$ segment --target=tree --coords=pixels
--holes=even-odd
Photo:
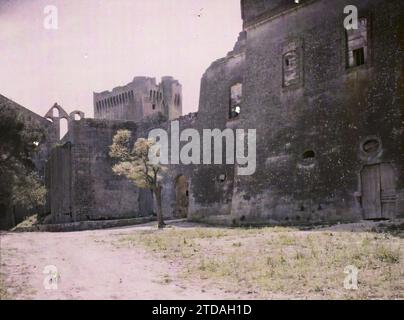
[[[46,189],[39,179],[35,171],[35,166],[32,160],[32,157],[38,149],[38,143],[44,139],[44,132],[39,128],[32,125],[28,127],[18,115],[16,111],[6,106],[0,106],[0,205],[6,208],[14,206],[20,206],[28,209],[45,204]]]
[[[157,147],[155,141],[141,138],[136,141],[132,146],[132,140],[130,131],[126,130],[119,130],[113,139],[113,143],[110,147],[110,156],[113,158],[118,160],[118,163],[113,166],[113,172],[118,175],[125,176],[135,184],[138,188],[145,189],[151,189],[156,198],[157,208],[158,227],[161,229],[165,227],[162,210],[162,183],[161,185],[162,173],[166,170],[165,166],[153,164],[149,158],[149,153],[151,149]]]

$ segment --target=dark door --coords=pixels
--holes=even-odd
[[[396,213],[396,200],[395,177],[393,168],[388,164],[379,164],[364,167],[361,174],[362,192],[362,205],[364,212],[365,219],[389,219],[394,217]]]
[[[187,178],[184,176],[179,176],[176,181],[176,200],[175,217],[180,218],[187,218],[188,214],[189,200],[189,187]]]

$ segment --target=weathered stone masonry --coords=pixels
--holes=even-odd
[[[171,120],[177,118],[182,115],[182,87],[180,83],[172,77],[168,76],[162,78],[161,84],[157,84],[155,78],[141,77],[135,77],[133,81],[125,86],[114,88],[111,92],[107,91],[100,93],[94,93],[94,114],[96,119],[121,120],[127,120],[138,121],[139,119],[160,113],[164,115],[167,120]]]
[[[19,117],[25,124],[27,130],[36,130],[41,129],[45,135],[43,141],[38,141],[39,145],[36,153],[33,157],[33,162],[39,177],[43,181],[45,181],[45,163],[49,156],[49,151],[52,149],[55,138],[55,133],[54,128],[51,123],[44,118],[18,104],[0,94],[0,107],[16,110],[19,116]],[[15,207],[3,208],[0,204],[0,229],[7,229],[22,221],[26,216],[32,214],[39,209],[35,208],[31,210],[26,210],[25,208]],[[39,208],[42,211],[49,211],[45,208]]]
[[[257,128],[257,173],[252,177],[239,177],[235,183],[232,210],[234,218],[262,221],[308,222],[354,220],[365,218],[386,218],[404,213],[403,202],[402,148],[403,130],[402,114],[403,100],[399,99],[399,88],[402,83],[403,50],[398,46],[404,35],[398,31],[403,22],[403,3],[399,1],[349,1],[359,8],[360,16],[368,19],[368,58],[363,66],[349,67],[349,52],[347,48],[347,36],[343,27],[343,9],[347,1],[304,1],[297,6],[285,1],[243,1],[244,28],[247,35],[245,55],[244,92],[239,127]],[[294,85],[284,86],[284,66],[285,48],[294,48],[296,73],[300,73],[299,79]],[[375,144],[374,149],[364,150],[370,144]],[[269,7],[264,13],[256,8]]]
[[[322,223],[404,217],[404,3],[400,0],[309,0],[301,2],[273,0],[242,0],[241,4],[244,27],[234,48],[226,57],[213,62],[202,77],[198,113],[182,117],[181,85],[171,77],[165,77],[159,86],[153,78],[136,77],[132,83],[94,96],[95,119],[69,120],[69,133],[52,153],[48,163],[51,186],[50,198],[53,221],[58,222],[128,218],[148,215],[154,210],[151,192],[138,190],[128,181],[111,173],[112,161],[108,156],[109,146],[116,131],[122,128],[132,130],[134,139],[146,136],[154,128],[170,129],[171,121],[178,118],[181,130],[194,127],[202,134],[202,129],[257,129],[257,170],[253,176],[239,176],[235,165],[172,165],[164,181],[163,210],[167,217],[187,217],[192,220],[240,225],[247,223]],[[343,26],[345,5],[358,6],[360,17],[360,30],[347,32]]]

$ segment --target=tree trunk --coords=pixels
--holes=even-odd
[[[157,205],[157,211],[158,227],[159,229],[163,229],[165,226],[162,209],[162,186],[160,185],[156,188],[155,192]]]

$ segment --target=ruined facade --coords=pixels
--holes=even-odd
[[[402,1],[301,1],[298,5],[294,1],[246,0],[241,2],[244,28],[235,50],[226,57],[212,64],[203,77],[198,120],[204,124],[209,123],[218,128],[257,128],[257,172],[252,176],[228,175],[231,180],[223,184],[221,197],[216,199],[201,196],[204,176],[217,176],[230,170],[222,168],[204,168],[207,172],[193,176],[191,185],[200,187],[192,192],[207,207],[224,207],[224,202],[229,201],[228,218],[219,215],[227,212],[196,210],[192,213],[195,217],[213,221],[224,219],[235,223],[252,222],[310,223],[388,218],[404,215],[404,147],[403,97],[404,77],[403,69],[404,17],[404,5]],[[344,6],[357,5],[360,20],[358,30],[348,31],[344,28]],[[242,97],[237,116],[232,115],[232,88],[242,83]]]
[[[154,210],[153,199],[148,191],[140,191],[123,178],[112,174],[112,161],[108,155],[113,136],[121,127],[131,130],[134,138],[147,137],[151,129],[160,128],[170,131],[172,120],[178,118],[180,130],[192,128],[202,133],[202,129],[257,129],[257,170],[252,176],[239,176],[235,165],[171,165],[163,185],[163,211],[165,216],[230,225],[280,223],[310,224],[404,217],[404,3],[400,0],[351,0],[304,0],[297,4],[293,1],[267,0],[242,0],[241,5],[244,25],[234,48],[227,56],[212,63],[202,77],[199,109],[197,114],[181,116],[181,85],[171,78],[164,78],[159,86],[152,78],[136,78],[131,85],[94,95],[95,119],[70,120],[69,131],[62,145],[53,150],[48,162],[50,187],[51,211],[54,222],[112,219],[150,215]],[[357,5],[360,17],[358,30],[344,29],[344,6]]]

